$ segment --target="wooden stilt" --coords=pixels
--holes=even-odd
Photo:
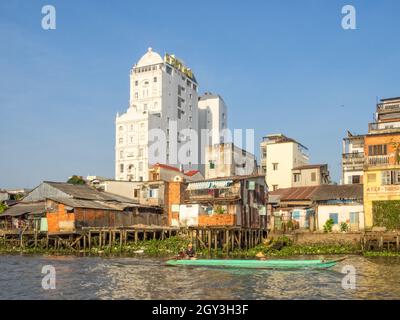
[[[218,249],[218,230],[215,230],[214,233],[214,249],[216,253]]]
[[[225,241],[226,249],[226,253],[229,253],[229,239],[230,241],[229,236],[229,232],[227,229],[225,232],[225,238],[226,236]]]
[[[89,231],[88,236],[88,242],[89,250],[91,250],[91,240],[92,242],[91,235],[91,231]]]
[[[209,255],[211,253],[212,239],[212,231],[210,228],[207,232],[208,236],[207,234],[208,246],[208,251]]]

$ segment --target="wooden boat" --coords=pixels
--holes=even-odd
[[[181,260],[168,260],[166,263],[171,266],[187,266],[210,267],[235,268],[267,269],[310,269],[308,268],[317,269],[322,269],[329,268],[335,266],[337,262],[344,260],[346,257],[338,259],[322,260],[251,260],[236,260],[210,259],[188,260],[183,259]]]

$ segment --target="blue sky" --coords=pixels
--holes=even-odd
[[[400,96],[400,63],[399,18],[400,2],[396,0],[366,1],[212,1],[59,1],[0,1],[0,188],[33,187],[43,180],[65,181],[72,174],[114,176],[114,121],[116,113],[127,108],[129,96],[129,69],[146,51],[149,46],[160,53],[174,53],[193,69],[199,82],[200,92],[209,91],[221,94],[229,107],[229,127],[234,128],[255,128],[257,145],[265,134],[280,132],[295,138],[308,147],[313,163],[328,163],[334,180],[338,181],[340,176],[341,142],[348,129],[356,133],[365,133],[373,115],[376,98]],[[41,27],[41,7],[47,4],[55,5],[57,12],[57,30],[44,31]],[[348,3],[354,5],[357,11],[357,30],[342,30],[341,25],[341,8]]]

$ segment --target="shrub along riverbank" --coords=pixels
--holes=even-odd
[[[361,254],[368,257],[379,256],[400,256],[400,252],[382,251],[374,251],[362,252],[358,246],[341,244],[333,245],[329,244],[323,245],[298,245],[294,244],[288,239],[283,237],[257,246],[248,250],[236,249],[227,253],[221,249],[216,250],[212,249],[209,253],[207,249],[197,248],[196,252],[198,257],[209,257],[224,258],[228,257],[237,258],[278,257],[284,257],[308,255]],[[85,250],[78,251],[64,248],[56,250],[57,249],[24,248],[0,245],[0,254],[17,254],[15,253],[33,254],[70,255],[68,254],[102,256],[104,255],[170,257],[176,256],[181,251],[185,250],[190,242],[190,240],[184,237],[175,236],[162,240],[148,240],[135,242],[129,242],[125,245],[99,248],[97,247]]]

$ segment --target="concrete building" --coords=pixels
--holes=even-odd
[[[267,188],[265,182],[264,176],[256,175],[250,176],[240,176],[210,179],[203,181],[189,183],[183,188],[177,186],[170,191],[173,192],[168,199],[174,199],[175,202],[170,201],[171,207],[171,226],[226,226],[237,227],[258,228],[266,230],[266,222]]]
[[[357,184],[355,185],[325,185],[306,187],[296,187],[280,189],[269,193],[269,200],[272,208],[268,218],[270,222],[269,227],[271,231],[294,229],[304,229],[314,231],[322,231],[327,220],[332,219],[334,223],[331,231],[340,231],[340,227],[342,223],[346,223],[347,227],[347,231],[358,231],[364,229],[363,185]]]
[[[276,190],[280,188],[288,188],[292,186],[292,169],[301,166],[309,164],[309,157],[307,154],[308,149],[303,145],[295,140],[287,137],[282,134],[272,134],[263,138],[263,140],[260,145],[261,168],[266,177],[266,180],[269,190]]]
[[[385,227],[388,229],[400,229],[400,120],[400,98],[393,98],[391,99],[382,99],[376,109],[376,122],[369,124],[369,131],[365,138],[364,152],[365,156],[364,175],[364,195],[365,225],[369,228],[375,226]]]
[[[208,179],[214,178],[256,174],[257,168],[256,159],[254,155],[236,146],[232,143],[222,143],[220,144],[211,145],[206,147],[205,164],[206,162],[205,173],[205,178]]]
[[[193,170],[185,172],[182,170],[172,166],[158,163],[154,165],[149,169],[149,181],[155,181],[159,180],[170,181],[197,181],[205,179],[199,170]]]
[[[363,194],[363,186],[359,184],[354,185],[327,185],[318,187],[311,197],[315,205],[316,219],[316,228],[319,232],[324,230],[324,226],[327,220],[332,219],[333,221],[332,231],[341,231],[341,224],[347,224],[347,231],[357,231],[364,230],[364,217]]]
[[[166,205],[166,194],[168,186],[168,182],[160,180],[156,181],[127,181],[109,180],[105,180],[100,183],[98,187],[99,190],[112,194],[128,198],[139,204],[155,206],[162,207]]]
[[[347,137],[343,139],[342,150],[342,173],[341,184],[362,184],[363,182],[364,151],[364,135],[354,135],[348,131]]]
[[[323,185],[328,184],[331,182],[328,168],[328,164],[316,164],[314,165],[306,165],[293,168],[292,171],[293,178],[292,183],[292,187],[313,186]]]
[[[228,116],[227,111],[228,113],[227,107],[224,101],[221,96],[206,92],[205,94],[199,97],[198,105],[199,111],[199,127],[202,129],[206,129],[212,131],[210,136],[205,142],[206,145],[210,145],[222,143],[227,141],[223,130],[227,129]]]
[[[202,145],[200,148],[201,153],[200,156],[200,161],[201,159],[199,170],[205,175],[207,163],[205,159],[208,147],[215,144],[230,142],[232,138],[227,135],[227,123],[228,119],[227,114],[227,107],[221,96],[206,92],[205,94],[199,97],[198,105],[199,111],[199,130],[203,130],[201,134],[201,141]]]
[[[0,204],[10,199],[10,195],[7,191],[3,190],[0,190]]]
[[[395,98],[381,99],[376,108],[375,118],[375,122],[369,124],[368,130],[369,134],[380,133],[384,132],[387,133],[395,133],[400,131],[400,96]]]
[[[187,143],[199,129],[197,81],[192,71],[173,55],[165,54],[164,59],[150,48],[132,68],[130,74],[130,100],[127,112],[116,117],[115,176],[116,180],[130,180],[135,181],[148,180],[149,166],[158,162],[164,163],[178,167],[182,164],[185,170],[197,170],[199,161],[199,144],[197,140],[194,146]],[[159,140],[153,138],[151,133],[154,129],[160,129],[164,136]],[[159,150],[153,150],[151,146],[153,142],[159,144]],[[178,156],[179,151],[184,153]]]

